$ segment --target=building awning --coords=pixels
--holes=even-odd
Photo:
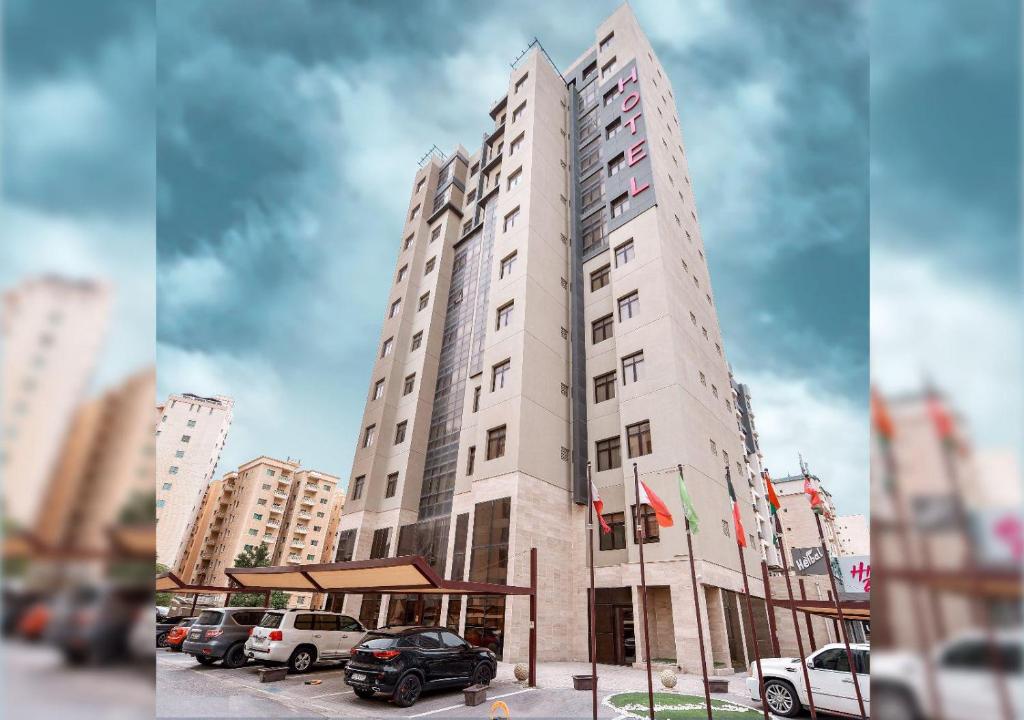
[[[226,568],[225,572],[234,585],[233,592],[256,588],[306,592],[385,593],[416,594],[499,595],[530,595],[535,593],[534,588],[487,583],[447,580],[438,575],[423,556],[401,556],[401,557],[319,564],[291,565],[251,568]]]
[[[772,598],[772,604],[776,607],[790,608],[794,607],[797,611],[838,620],[839,615],[835,605],[831,600],[807,600],[797,599],[791,602],[787,600]],[[847,600],[840,602],[843,615],[846,620],[853,620],[870,621],[870,601],[853,601]]]
[[[156,576],[155,581],[155,592],[166,592],[178,594],[214,594],[240,592],[237,588],[187,584],[172,572],[166,572]]]

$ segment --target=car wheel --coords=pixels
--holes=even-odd
[[[290,670],[295,673],[304,673],[310,670],[314,662],[315,658],[313,651],[308,648],[300,647],[295,650],[291,656],[288,663]]]
[[[200,665],[207,666],[211,666],[216,662],[216,658],[208,656],[202,655],[198,655],[194,657]]]
[[[796,717],[800,711],[801,706],[793,687],[787,683],[776,680],[766,680],[764,688],[765,701],[772,713],[786,717]]]
[[[403,708],[412,706],[417,700],[422,690],[422,684],[418,676],[410,673],[401,678],[394,692],[393,700],[396,705]]]
[[[877,717],[895,720],[919,720],[921,715],[911,695],[902,688],[882,686],[874,690],[872,694],[872,710],[876,713]]]
[[[156,646],[159,648],[167,648],[167,632],[161,633],[156,637]]]
[[[471,676],[471,685],[481,685],[485,686],[489,684],[493,676],[489,665],[485,662],[479,664],[474,670]]]
[[[375,695],[374,691],[368,688],[358,688],[358,687],[353,689],[357,696],[363,699],[372,699]]]
[[[231,647],[224,656],[223,663],[225,667],[232,668],[240,668],[248,661],[244,651],[244,645],[240,643]]]

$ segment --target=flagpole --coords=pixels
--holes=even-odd
[[[588,492],[589,497],[587,529],[588,539],[588,553],[590,586],[589,597],[589,617],[590,651],[592,670],[592,710],[593,720],[597,720],[598,710],[596,652],[596,608],[594,554],[593,538],[594,530],[594,507],[593,486],[591,476],[591,464],[588,460],[587,464]]]
[[[826,543],[819,513],[813,512],[815,519],[826,565],[826,573],[829,578],[832,591],[833,600],[839,619],[839,624],[857,700],[861,717],[865,720],[868,718],[865,709],[856,667],[850,646],[847,630],[835,579],[832,569],[831,559]]]
[[[806,661],[806,656],[799,624],[786,552],[785,542],[783,538],[781,522],[777,514],[774,518],[777,539],[785,578],[792,620],[795,632],[805,689],[807,693],[812,720],[817,720],[817,716]]]
[[[761,664],[760,653],[752,608],[752,603],[743,550],[744,539],[740,533],[740,527],[734,527],[737,537],[737,548],[740,562],[740,566],[746,600],[748,621],[753,642],[753,647],[756,667],[758,675],[759,690],[764,720],[770,720],[767,701],[764,690],[765,684]],[[727,481],[731,489],[731,468],[726,464],[725,468]],[[737,500],[733,497],[734,491],[730,491],[730,502],[736,504]],[[738,512],[738,507],[733,507],[734,512]]]
[[[692,542],[690,522],[684,507],[684,518],[692,586],[697,627],[699,648],[703,678],[703,683],[707,714],[708,720],[713,720],[709,681],[702,623],[697,580]],[[682,464],[677,465],[681,483],[683,475]]]
[[[633,468],[636,502],[635,518],[639,548],[641,595],[643,618],[645,655],[649,703],[649,714],[650,720],[655,720],[649,634],[647,600],[644,560],[645,522],[640,501],[638,468],[637,463],[633,463]]]

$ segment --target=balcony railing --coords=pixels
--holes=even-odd
[[[288,555],[288,561],[293,563],[297,563],[301,562],[301,555],[293,553]]]
[[[306,544],[305,542],[299,539],[293,539],[290,543],[290,547],[297,548],[304,548]]]
[[[308,526],[302,525],[297,525],[295,528],[295,532],[298,533],[307,533],[309,529]]]
[[[288,497],[288,493],[286,491],[280,490],[276,490],[274,493],[275,497],[285,499]]]
[[[271,507],[270,512],[273,513],[282,513],[284,508],[284,506],[280,504],[276,504]]]
[[[300,510],[297,514],[298,517],[304,519],[311,519],[312,517],[311,513],[305,510]]]
[[[276,529],[280,527],[280,523],[278,521],[272,520],[268,520],[267,524],[266,522],[266,527],[270,528],[274,528]]]
[[[315,497],[310,495],[306,495],[302,497],[300,502],[304,505],[315,505]]]

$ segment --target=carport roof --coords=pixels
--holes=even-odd
[[[526,587],[442,579],[423,556],[401,556],[401,557],[319,564],[291,565],[251,568],[226,568],[225,572],[234,586],[233,592],[255,588],[306,592],[393,593],[479,595],[529,595],[535,593],[534,588]]]
[[[791,604],[788,600],[772,599],[772,605],[788,608],[792,606],[798,611],[820,616],[838,619],[839,616],[834,602],[830,600],[811,600],[795,599]],[[855,601],[848,600],[840,602],[845,620],[857,620],[870,621],[870,601]]]

